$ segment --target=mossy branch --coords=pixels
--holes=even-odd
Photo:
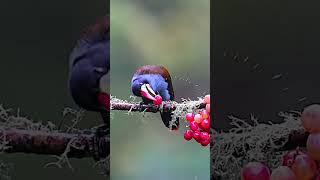
[[[2,147],[2,151],[8,153],[29,153],[51,155],[59,155],[64,154],[67,148],[69,150],[66,154],[68,158],[75,158],[96,157],[97,151],[109,152],[109,148],[110,144],[108,138],[101,138],[98,144],[95,142],[96,138],[95,134],[72,134],[57,132],[49,132],[29,130],[13,129],[4,129],[0,131],[0,135],[3,146]],[[104,153],[101,158],[105,158],[108,153]],[[101,150],[97,150],[97,148],[104,148]],[[96,143],[99,147],[95,146]]]
[[[181,110],[187,110],[185,109],[190,108],[190,105],[192,106],[191,108],[196,109],[200,109],[205,108],[206,104],[204,103],[202,99],[200,99],[197,101],[183,101],[182,103],[178,103],[174,101],[165,101],[161,104],[163,105],[143,104],[135,102],[129,102],[114,98],[112,98],[111,101],[111,110],[119,110],[135,112],[151,112],[155,113],[160,111],[161,110],[165,112],[172,112],[176,110],[178,108],[184,106],[185,108]]]

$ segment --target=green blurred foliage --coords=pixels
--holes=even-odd
[[[147,64],[157,64],[165,66],[169,71],[172,77],[177,101],[183,98],[195,99],[209,93],[210,80],[209,76],[210,54],[210,15],[209,0],[178,0],[172,1],[166,0],[158,1],[136,0],[132,1],[126,0],[111,0],[111,94],[119,98],[128,100],[131,93],[130,82],[133,74],[138,67]],[[181,127],[179,131],[174,133],[170,132],[164,127],[159,114],[148,114],[136,113],[128,115],[123,112],[113,112],[113,118],[111,124],[111,179],[120,180],[128,179],[132,180],[151,179],[167,180],[174,179],[209,179],[210,165],[209,159],[210,155],[209,148],[205,148],[194,142],[186,142],[183,137],[185,123],[181,122]]]

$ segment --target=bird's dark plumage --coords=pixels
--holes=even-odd
[[[105,16],[95,24],[88,27],[84,32],[81,38],[77,42],[70,56],[70,63],[69,86],[71,94],[76,104],[87,110],[101,112],[105,123],[109,120],[106,114],[109,114],[108,100],[109,84],[107,76],[110,69],[110,30],[109,16]]]
[[[157,65],[146,65],[141,67],[137,70],[133,76],[131,84],[132,91],[134,95],[141,97],[142,97],[143,101],[145,104],[149,104],[153,102],[151,98],[153,97],[145,97],[144,93],[142,89],[143,86],[147,87],[147,91],[151,91],[149,94],[152,96],[156,95],[156,94],[161,96],[164,101],[174,100],[174,92],[170,75],[168,71],[165,67]],[[160,111],[162,120],[166,127],[173,129],[177,129],[179,125],[179,119],[173,120],[172,119],[172,113],[170,112],[161,112]],[[172,126],[169,125],[172,120],[174,122]],[[152,93],[153,90],[155,94]]]

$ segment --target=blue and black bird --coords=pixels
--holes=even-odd
[[[155,100],[156,95],[160,95],[164,101],[174,100],[174,92],[170,75],[168,71],[165,67],[157,65],[145,65],[137,69],[137,70],[133,76],[131,83],[131,88],[134,95],[142,98],[144,104],[149,104],[153,103],[156,99]],[[179,127],[179,118],[172,119],[172,112],[168,112],[160,111],[161,118],[165,126],[171,130],[177,130]]]
[[[69,79],[69,86],[72,97],[75,103],[82,108],[89,111],[93,111],[101,113],[105,128],[109,128],[110,124],[109,114],[110,108],[109,83],[110,57],[110,21],[109,16],[105,16],[85,30],[81,38],[77,42],[70,56],[70,61],[69,68],[70,66]]]

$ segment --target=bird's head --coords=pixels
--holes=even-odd
[[[164,79],[161,75],[153,74],[144,74],[140,75],[134,75],[132,79],[132,83],[131,86],[133,94],[137,96],[142,97],[151,101],[155,104],[161,104],[162,100],[170,100],[170,96],[168,90],[168,83],[166,83]]]

